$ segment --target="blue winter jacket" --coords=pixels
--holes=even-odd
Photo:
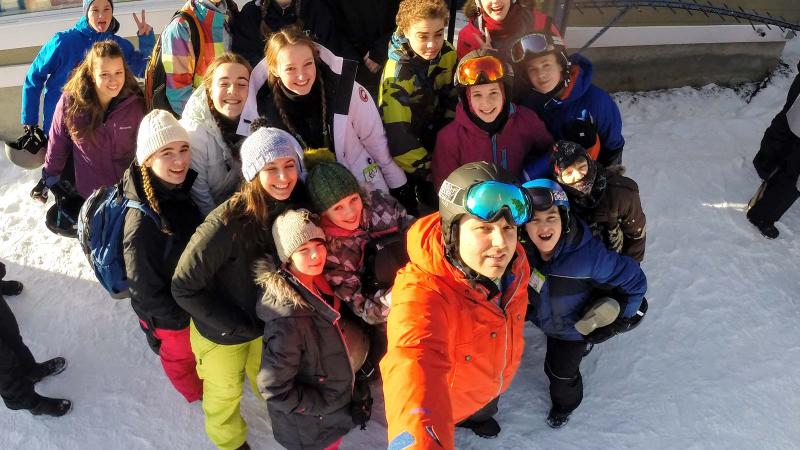
[[[101,33],[91,28],[85,15],[70,29],[57,33],[42,47],[29,69],[24,82],[22,93],[21,124],[26,125],[39,124],[39,103],[44,88],[43,120],[42,128],[45,134],[49,133],[52,117],[64,86],[74,68],[82,62],[87,52],[94,43],[105,40],[113,40],[121,47],[126,63],[138,78],[143,76],[155,42],[154,32],[139,37],[139,51],[127,40],[114,34],[120,29],[117,20],[113,19],[108,31]]]
[[[606,91],[592,84],[592,65],[590,61],[579,54],[574,54],[569,58],[572,62],[572,85],[567,98],[563,99],[552,98],[533,90],[519,103],[534,110],[545,123],[548,129],[555,140],[565,139],[564,130],[566,125],[580,116],[582,110],[586,109],[590,112],[595,121],[601,145],[600,160],[608,160],[610,156],[622,151],[625,143],[622,133],[622,120],[618,106]],[[547,168],[543,161],[534,161],[526,171],[526,179],[533,179],[551,176],[541,172]]]
[[[523,243],[532,271],[528,290],[530,306],[528,316],[548,336],[571,341],[580,341],[584,338],[574,327],[593,299],[592,292],[594,288],[612,289],[613,297],[619,301],[623,317],[631,317],[636,313],[647,290],[647,283],[645,275],[637,263],[631,258],[608,250],[600,240],[594,238],[587,225],[571,214],[570,230],[560,240],[550,261],[542,261],[538,251],[530,241]],[[545,278],[538,292],[535,288],[537,272]]]

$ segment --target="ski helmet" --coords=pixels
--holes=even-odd
[[[506,170],[494,164],[482,161],[465,164],[455,170],[447,177],[439,191],[439,209],[443,239],[448,255],[457,255],[458,233],[458,228],[460,217],[468,213],[465,206],[465,199],[468,188],[472,185],[486,181],[498,181],[512,184],[516,181]]]
[[[566,45],[562,37],[554,33],[551,27],[551,21],[548,20],[543,30],[538,30],[523,36],[518,39],[512,44],[510,52],[510,59],[515,64],[521,64],[532,59],[552,54],[554,54],[562,67],[562,81],[556,89],[569,86],[570,81],[571,69],[572,63],[566,50]]]
[[[466,92],[468,87],[499,82],[503,85],[505,102],[509,102],[512,94],[514,74],[511,66],[507,64],[496,50],[488,49],[480,49],[468,52],[459,62],[454,73],[454,84],[458,89],[460,99],[463,105],[468,105]]]
[[[570,207],[568,197],[563,188],[556,182],[550,179],[540,178],[523,183],[523,188],[527,189],[531,199],[530,204],[533,210],[531,217],[535,211],[541,211],[546,210],[554,205],[558,208],[562,223],[563,232],[567,233],[569,229],[570,218],[569,211]],[[542,190],[549,191],[549,199],[543,199],[543,202],[537,201],[537,191]]]

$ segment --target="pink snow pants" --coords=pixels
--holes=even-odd
[[[202,399],[203,385],[197,374],[195,357],[192,351],[189,336],[189,327],[179,330],[171,330],[156,328],[151,334],[161,341],[160,352],[160,358],[165,373],[175,388],[190,403]],[[148,329],[147,324],[140,320],[141,327]]]
[[[326,446],[324,450],[339,450],[339,448],[343,440],[343,438],[339,438],[339,439],[328,446],[327,447]]]

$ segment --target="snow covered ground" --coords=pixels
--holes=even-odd
[[[498,419],[504,429],[499,438],[490,442],[458,429],[456,446],[467,449],[564,449],[597,448],[714,449],[796,448],[800,439],[800,344],[796,327],[800,320],[800,206],[794,206],[779,224],[780,239],[768,242],[746,221],[742,209],[759,183],[751,163],[767,124],[783,104],[800,54],[800,41],[794,39],[783,56],[791,71],[779,75],[748,104],[733,90],[716,87],[616,95],[624,117],[628,174],[639,182],[648,222],[648,246],[644,268],[649,278],[650,313],[641,328],[598,346],[582,365],[586,398],[564,430],[550,430],[543,421],[550,403],[542,367],[544,354],[543,335],[531,326],[526,333],[528,341],[523,364],[509,392],[501,399]],[[40,394],[72,398],[75,410],[62,419],[44,419],[0,408],[0,449],[212,449],[203,429],[203,414],[199,404],[187,405],[167,382],[157,359],[148,348],[128,302],[111,300],[96,282],[76,242],[53,235],[43,226],[45,208],[27,197],[39,174],[21,171],[2,158],[0,168],[0,259],[7,263],[9,277],[26,283],[25,293],[7,299],[18,319],[26,341],[39,360],[62,354],[71,363],[66,372],[37,386]],[[280,448],[273,440],[264,405],[249,391],[243,403],[243,413],[250,427],[249,441],[254,449]],[[386,448],[385,423],[379,398],[368,431],[353,431],[345,439],[344,449]]]

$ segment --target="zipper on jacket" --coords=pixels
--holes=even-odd
[[[492,162],[496,164],[498,163],[497,158],[497,151],[496,134],[491,136],[492,148]]]
[[[504,352],[504,363],[500,373],[498,390],[495,397],[499,396],[502,390],[504,383],[504,372],[507,366],[508,359],[507,358],[508,344],[509,336],[510,336],[508,316],[505,309],[503,309],[503,313],[505,318],[505,327]],[[510,304],[516,293],[518,289],[520,284],[520,280],[518,278],[515,282],[515,286],[513,291],[506,306],[506,307]],[[512,316],[512,320],[514,319]]]

